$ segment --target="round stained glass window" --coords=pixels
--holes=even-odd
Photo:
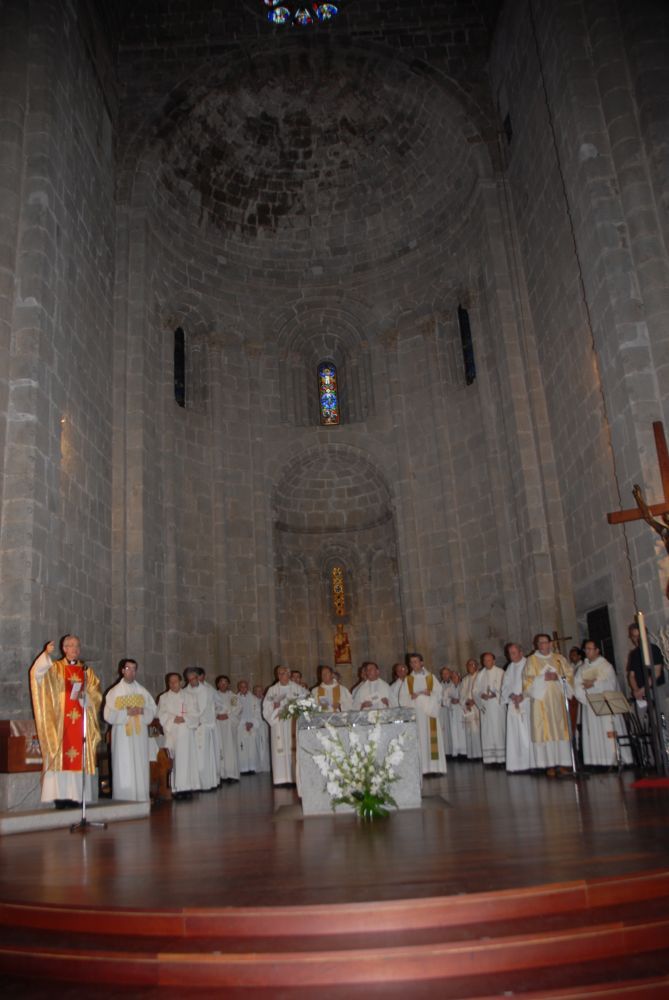
[[[307,27],[315,24],[332,22],[340,11],[341,3],[317,2],[308,3],[288,0],[262,0],[265,7],[270,8],[267,13],[268,20],[273,24],[282,25],[296,25],[300,27]]]

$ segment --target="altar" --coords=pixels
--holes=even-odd
[[[329,725],[333,726],[341,736],[345,746],[349,745],[350,734],[354,731],[365,744],[377,722],[381,729],[378,751],[379,760],[383,759],[389,744],[397,736],[404,735],[403,750],[405,754],[397,767],[398,779],[393,783],[391,793],[397,804],[397,808],[403,810],[420,808],[422,778],[416,728],[415,713],[414,709],[398,708],[367,711],[335,712],[316,713],[307,717],[300,717],[297,724],[297,745],[299,786],[304,816],[320,815],[333,812],[330,798],[325,787],[325,780],[313,758],[324,751],[318,736]],[[353,806],[342,804],[335,807],[335,813],[353,813]]]

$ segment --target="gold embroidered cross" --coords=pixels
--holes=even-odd
[[[68,714],[67,712],[67,718],[69,718],[73,724],[81,717],[81,713],[74,707]]]
[[[79,752],[74,748],[72,747],[66,752],[66,756],[72,761],[77,757],[79,756]]]

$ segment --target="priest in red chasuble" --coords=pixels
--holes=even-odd
[[[58,809],[74,806],[82,800],[83,711],[82,704],[84,679],[86,683],[86,710],[87,732],[85,768],[86,800],[91,801],[96,767],[96,750],[100,738],[99,713],[102,697],[99,680],[90,667],[85,670],[80,659],[80,639],[75,636],[66,634],[61,643],[63,657],[53,662],[50,655],[56,646],[49,641],[30,669],[30,686],[37,731],[43,759],[42,790],[42,801],[53,801]]]

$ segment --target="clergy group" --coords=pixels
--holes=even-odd
[[[138,662],[128,657],[119,661],[119,680],[103,695],[96,673],[80,659],[80,639],[68,634],[61,642],[62,657],[53,660],[54,642],[48,643],[30,668],[30,683],[37,730],[43,757],[42,799],[65,809],[92,797],[101,721],[107,724],[111,739],[112,794],[115,799],[146,801],[150,796],[150,764],[161,750],[169,756],[171,792],[175,800],[191,800],[195,793],[213,791],[248,774],[271,772],[274,785],[294,785],[296,780],[296,722],[286,708],[309,693],[319,712],[367,712],[395,708],[414,709],[423,776],[446,774],[448,761],[476,761],[514,773],[540,772],[552,777],[573,770],[576,750],[585,767],[620,767],[632,763],[628,748],[617,738],[626,734],[625,717],[613,704],[621,689],[614,668],[603,656],[597,642],[589,639],[563,657],[547,633],[538,633],[528,657],[517,642],[507,643],[505,668],[498,666],[492,651],[466,661],[464,673],[445,665],[436,673],[427,668],[421,654],[414,651],[393,666],[387,681],[375,661],[363,662],[357,683],[350,692],[330,665],[318,666],[316,684],[307,684],[300,670],[281,665],[275,667],[275,682],[266,690],[240,679],[234,689],[228,676],[220,674],[211,685],[199,666],[166,675],[166,689],[156,698],[137,680]],[[638,710],[646,703],[637,632],[631,625],[628,682]],[[664,694],[665,672],[660,651],[653,645],[653,681],[658,697]]]

